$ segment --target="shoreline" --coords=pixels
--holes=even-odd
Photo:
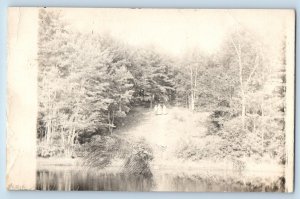
[[[163,174],[185,176],[188,175],[198,175],[210,177],[210,176],[214,176],[225,177],[223,176],[238,178],[242,176],[246,179],[252,179],[259,178],[264,179],[268,178],[269,179],[277,179],[284,176],[284,165],[277,165],[265,163],[257,164],[253,164],[249,167],[252,169],[246,168],[240,172],[233,168],[232,167],[230,162],[226,162],[216,163],[216,162],[201,160],[203,161],[190,161],[178,160],[176,161],[169,161],[168,164],[160,165],[156,165],[151,162],[150,163],[151,170],[154,175],[161,175]],[[94,168],[90,168],[82,164],[82,158],[37,158],[37,170],[78,170],[95,172],[100,173],[123,173],[123,164],[122,159],[114,159],[110,165],[102,169]]]

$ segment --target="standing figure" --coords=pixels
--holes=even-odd
[[[162,109],[162,114],[166,115],[167,113],[167,108],[164,103]]]
[[[158,109],[158,105],[156,104],[154,107],[154,113],[157,114]]]
[[[162,113],[162,107],[159,103],[158,106],[157,111],[157,115],[161,115]]]

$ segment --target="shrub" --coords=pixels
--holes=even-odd
[[[82,163],[86,166],[92,167],[103,168],[109,165],[110,164],[112,159],[117,155],[119,148],[121,144],[121,140],[118,136],[112,135],[96,135],[92,138],[91,142],[84,144],[83,147],[85,148],[83,158],[84,156],[84,163]]]
[[[144,140],[141,140],[141,141],[132,146],[131,152],[127,159],[125,161],[124,167],[124,171],[128,174],[140,175],[144,177],[152,177],[152,173],[150,167],[150,162],[153,158],[153,156],[152,149],[146,144]]]
[[[56,156],[63,156],[64,152],[64,149],[61,147],[53,145],[39,144],[37,148],[37,156],[39,157],[48,158]]]

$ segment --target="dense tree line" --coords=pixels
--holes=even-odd
[[[268,155],[283,160],[284,154],[284,136],[285,56],[278,56],[278,60],[270,60],[267,56],[273,54],[284,55],[286,40],[281,41],[278,50],[270,51],[270,47],[261,40],[241,28],[229,33],[220,51],[209,55],[196,48],[187,52],[180,58],[172,58],[157,51],[152,47],[136,48],[123,44],[109,35],[100,35],[94,32],[83,34],[73,30],[63,22],[59,13],[42,9],[39,14],[39,51],[38,55],[39,71],[39,109],[38,124],[39,156],[50,156],[60,153],[66,155],[71,155],[76,147],[89,142],[94,135],[111,135],[121,124],[132,108],[142,104],[152,108],[154,103],[161,102],[188,108],[192,111],[207,111],[211,112],[207,134],[217,136],[223,139],[218,146],[212,146],[210,152],[220,157],[231,156],[237,157],[248,156],[262,157]]]
[[[205,152],[211,156],[236,158],[253,157],[257,158],[270,157],[277,159],[281,163],[285,163],[285,153],[284,149],[285,139],[284,129],[285,95],[285,47],[286,43],[284,33],[282,36],[283,40],[278,42],[278,47],[274,50],[270,44],[266,43],[257,36],[240,28],[239,30],[229,33],[220,51],[212,55],[206,55],[198,50],[191,51],[180,66],[182,69],[176,77],[177,94],[180,98],[180,102],[193,111],[207,111],[211,112],[209,124],[208,134],[223,139],[215,145],[207,147]]]
[[[39,100],[38,137],[44,147],[48,151],[44,152],[41,148],[39,155],[44,156],[62,152],[70,155],[74,149],[75,144],[85,142],[94,134],[102,135],[111,133],[128,113],[133,105],[143,101],[149,102],[151,108],[155,101],[166,101],[173,95],[174,85],[172,78],[173,72],[170,67],[170,62],[164,58],[153,49],[129,49],[123,44],[115,40],[108,35],[88,34],[82,34],[73,31],[62,21],[59,13],[41,10],[39,14],[39,52],[38,56],[39,68]],[[48,149],[52,146],[54,151],[49,154]]]

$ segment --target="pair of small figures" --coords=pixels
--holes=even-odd
[[[167,114],[167,108],[164,103],[163,105],[159,104],[157,104],[159,105],[155,105],[154,108],[154,113],[157,115],[163,115]]]

